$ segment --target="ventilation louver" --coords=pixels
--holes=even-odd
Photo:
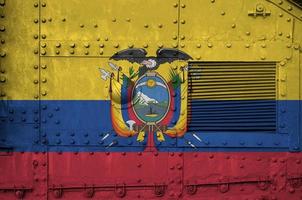
[[[276,68],[275,63],[244,63],[240,62],[224,63],[202,63],[190,63],[188,75],[189,80],[188,83],[188,130],[191,131],[256,131],[274,132],[276,129]]]

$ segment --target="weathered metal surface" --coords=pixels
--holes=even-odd
[[[126,0],[0,0],[0,199],[206,199],[302,199],[302,185],[301,80],[302,9],[291,1],[279,0],[201,0]],[[141,91],[148,93],[148,98],[137,95]],[[212,66],[212,70],[203,66]]]

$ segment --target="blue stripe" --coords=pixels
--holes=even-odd
[[[83,101],[79,100],[51,101],[14,101],[1,101],[1,107],[2,113],[0,117],[0,149],[14,151],[123,151],[144,151],[147,140],[142,143],[136,142],[136,136],[127,138],[118,136],[113,130],[111,123],[110,108],[110,101]],[[224,131],[190,131],[180,138],[171,138],[165,134],[166,142],[158,142],[154,135],[155,144],[159,151],[298,151],[301,149],[300,116],[300,101],[277,101],[277,130],[273,133],[253,131],[244,132],[236,131],[222,132]]]

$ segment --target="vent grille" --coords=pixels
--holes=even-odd
[[[275,132],[276,128],[276,67],[275,63],[231,63],[190,63],[188,74],[188,112],[188,131],[262,131]]]

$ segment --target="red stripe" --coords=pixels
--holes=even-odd
[[[180,153],[172,152],[110,153],[83,153],[55,153],[1,153],[0,160],[0,199],[16,199],[16,194],[20,196],[24,190],[24,199],[50,199],[54,199],[55,195],[62,195],[62,199],[85,199],[92,193],[94,199],[119,199],[119,195],[127,199],[156,199],[159,194],[164,195],[159,199],[264,199],[299,199],[301,195],[302,153],[268,152],[212,152]],[[164,184],[164,189],[159,186]]]

